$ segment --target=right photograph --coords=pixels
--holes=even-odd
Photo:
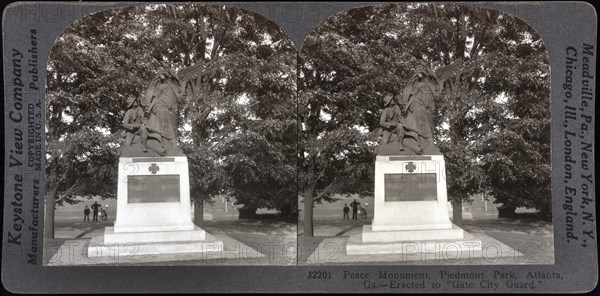
[[[525,22],[506,13],[477,6],[415,3],[360,7],[336,14],[318,25],[305,40],[298,58],[298,265],[483,265],[554,264],[554,243],[552,218],[550,116],[550,64],[544,42],[535,30]]]

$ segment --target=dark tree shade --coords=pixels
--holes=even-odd
[[[235,198],[240,204],[277,209],[287,215],[296,214],[295,173],[295,110],[296,52],[288,36],[274,24],[258,14],[224,6],[206,5],[156,5],[135,6],[104,11],[80,19],[67,28],[57,39],[51,52],[47,69],[46,132],[47,138],[47,176],[48,204],[74,203],[76,196],[114,198],[116,194],[116,176],[121,138],[121,121],[125,111],[125,99],[130,95],[141,97],[159,69],[166,66],[176,72],[191,66],[198,67],[200,75],[193,86],[186,90],[180,111],[178,141],[189,159],[191,195],[201,215],[203,202],[222,194]],[[47,210],[47,225],[53,224],[53,206]],[[239,168],[245,168],[244,175],[240,174]],[[255,154],[257,150],[268,154]]]
[[[362,7],[336,14],[319,25],[305,41],[299,58],[299,119],[301,126],[298,158],[300,193],[304,195],[305,209],[305,233],[311,236],[312,204],[345,193],[371,194],[373,181],[374,148],[378,139],[378,117],[381,111],[383,94],[389,92],[400,94],[417,66],[422,62],[435,69],[462,59],[463,67],[445,81],[443,93],[436,99],[434,140],[445,156],[449,199],[459,205],[478,192],[489,192],[500,202],[515,207],[534,207],[549,214],[550,188],[550,145],[549,140],[550,98],[548,54],[538,34],[524,22],[507,14],[472,6],[439,4],[409,4]]]

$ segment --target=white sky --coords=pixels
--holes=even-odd
[[[218,115],[225,113],[225,110],[220,108],[215,108],[209,113],[208,118],[214,119],[218,119]]]
[[[210,58],[210,55],[212,51],[214,44],[214,38],[210,37],[212,38],[207,38],[206,47],[205,58],[208,59]]]
[[[63,110],[62,114],[61,119],[62,122],[67,123],[72,123],[74,118],[73,117],[73,116],[66,114]]]
[[[472,49],[472,48],[474,44],[474,38],[470,36],[467,36],[466,41],[465,51],[465,55],[466,57],[470,57],[469,54]]]
[[[106,136],[110,135],[111,134],[109,130],[107,128],[103,127],[100,127],[98,126],[94,128],[94,130],[101,133]]]
[[[327,113],[322,110],[321,110],[319,115],[320,119],[326,122],[330,121],[331,119],[331,114]]]
[[[500,104],[506,104],[508,99],[505,92],[501,92],[495,99],[495,103],[496,102]]]
[[[239,96],[236,100],[236,103],[242,105],[248,105],[248,104],[250,100],[247,94],[248,93],[243,93],[243,94]]]
[[[357,124],[353,125],[353,128],[358,131],[362,134],[367,134],[369,132],[367,128],[367,127],[360,125]]]

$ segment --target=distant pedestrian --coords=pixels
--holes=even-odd
[[[356,201],[356,199],[354,199],[354,200],[350,205],[352,208],[352,220],[357,220],[358,208],[360,204],[360,203]]]
[[[103,222],[104,221],[108,220],[107,219],[107,211],[103,208],[101,212]]]
[[[366,209],[363,207],[361,207],[360,211],[361,215],[361,219],[366,219],[367,217]]]
[[[89,218],[90,210],[87,205],[86,207],[85,205],[84,214],[84,222],[87,221],[89,222]]]
[[[349,219],[349,212],[350,210],[346,203],[343,209],[343,219]]]
[[[93,222],[98,222],[98,214],[101,207],[101,205],[96,202],[94,202],[94,203],[91,207],[93,211]]]

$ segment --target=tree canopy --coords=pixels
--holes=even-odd
[[[306,212],[311,211],[312,203],[342,193],[372,194],[373,172],[383,95],[389,92],[400,95],[417,66],[423,63],[434,69],[462,60],[462,68],[445,81],[442,93],[436,100],[434,141],[445,156],[449,198],[455,202],[468,201],[473,193],[488,191],[499,202],[516,207],[534,207],[547,212],[550,202],[550,144],[549,140],[550,96],[548,56],[540,36],[523,21],[501,12],[467,5],[427,4],[408,4],[361,7],[336,14],[318,26],[305,41],[299,58],[299,120],[301,124],[299,151],[300,188],[304,196]],[[310,213],[305,213],[305,222],[312,219]]]
[[[456,202],[468,201],[472,193],[487,192],[508,207],[533,207],[550,213],[550,85],[548,56],[540,36],[523,21],[501,12],[467,5],[427,4],[377,5],[348,10],[330,17],[311,33],[298,54],[286,34],[273,23],[258,14],[221,5],[153,4],[106,10],[80,19],[67,28],[56,40],[47,64],[46,95],[47,200],[52,204],[74,203],[76,196],[115,198],[121,124],[127,96],[141,97],[159,69],[167,67],[185,78],[184,104],[180,109],[178,141],[189,160],[192,198],[199,203],[221,194],[234,197],[239,204],[277,209],[286,214],[295,215],[297,195],[304,196],[308,220],[314,201],[332,201],[335,194],[372,194],[375,153],[379,135],[378,123],[383,95],[390,92],[399,96],[418,64],[425,64],[434,69],[461,61],[461,68],[445,81],[442,93],[436,99],[434,141],[445,156],[449,198]]]
[[[165,67],[177,72],[191,67],[196,70],[187,87],[180,111],[178,141],[189,159],[191,196],[198,202],[222,194],[233,197],[241,204],[277,209],[290,215],[295,213],[295,191],[288,188],[290,184],[295,184],[295,136],[296,51],[286,34],[263,16],[236,8],[213,5],[171,5],[155,4],[107,10],[79,19],[63,31],[54,44],[47,67],[46,96],[47,189],[58,204],[75,202],[74,196],[99,196],[112,199],[116,194],[116,169],[119,155],[121,123],[125,110],[125,99],[129,96],[141,97],[158,70]]]

